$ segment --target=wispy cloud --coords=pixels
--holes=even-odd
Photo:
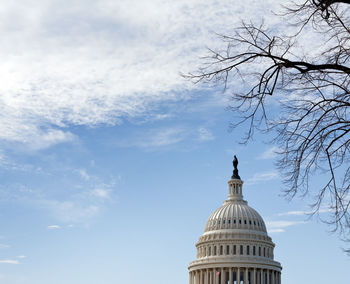
[[[182,127],[170,127],[166,128],[161,128],[151,129],[141,134],[139,133],[133,137],[131,137],[128,139],[120,142],[119,145],[125,147],[138,147],[147,149],[151,149],[170,146],[178,143],[182,141],[187,137],[188,137],[189,133],[187,129]]]
[[[78,171],[80,175],[84,180],[88,181],[90,180],[90,176],[85,169],[82,169],[78,170]]]
[[[279,213],[278,216],[304,216],[311,215],[315,212],[313,211],[300,210],[298,211],[291,211]],[[332,210],[330,209],[322,208],[318,210],[318,213],[325,213],[332,212]]]
[[[4,244],[0,244],[0,249],[5,249],[10,248],[10,245]]]
[[[71,142],[77,139],[77,137],[69,131],[65,132],[61,130],[57,129],[48,129],[48,130],[40,132],[37,133],[36,136],[32,136],[30,141],[23,140],[20,142],[25,142],[30,149],[34,150],[38,150],[48,148],[52,146],[60,143],[64,143]]]
[[[205,53],[205,47],[215,45],[215,33],[229,33],[234,22],[240,22],[242,18],[247,18],[263,16],[272,7],[276,7],[274,1],[249,3],[245,1],[222,0],[219,5],[215,0],[202,1],[194,0],[163,1],[159,0],[145,1],[138,0],[120,1],[101,0],[91,1],[86,5],[85,0],[76,0],[74,5],[63,5],[57,0],[48,1],[40,0],[33,2],[23,1],[15,6],[10,0],[3,4],[0,13],[1,20],[0,32],[7,41],[0,46],[0,73],[2,80],[0,87],[0,140],[30,143],[35,140],[34,148],[44,148],[57,143],[71,141],[75,136],[65,129],[72,125],[80,125],[93,126],[101,124],[116,125],[125,118],[132,118],[148,114],[158,103],[184,100],[184,91],[194,87],[179,76],[179,71],[193,70],[199,55]],[[236,19],[232,17],[234,13],[241,15]],[[20,23],[16,19],[21,18]]]
[[[4,260],[0,260],[0,264],[15,264],[16,265],[20,263],[18,260],[15,260],[8,259]]]
[[[106,199],[110,198],[110,191],[106,189],[102,188],[96,188],[91,191],[91,194],[95,197],[101,198],[102,199]]]
[[[305,224],[308,222],[302,221],[287,221],[284,220],[280,221],[267,221],[266,223],[267,229],[269,233],[280,233],[285,232],[285,229],[289,227],[299,225]]]
[[[50,225],[46,227],[49,229],[61,229],[61,226],[57,225]]]
[[[50,212],[51,215],[61,222],[68,223],[74,223],[85,222],[90,219],[96,216],[100,211],[100,206],[93,204],[85,203],[75,200],[60,201],[54,200],[41,200],[36,203],[46,210]],[[59,229],[57,228],[51,228],[54,229]]]
[[[57,229],[61,228],[62,224],[74,224],[78,223],[87,224],[108,206],[112,203],[115,197],[114,192],[115,185],[118,178],[111,177],[107,180],[97,175],[90,174],[86,171],[82,171],[70,168],[62,169],[58,173],[47,168],[44,176],[63,175],[65,179],[63,186],[59,185],[60,179],[56,178],[50,185],[49,179],[43,188],[38,187],[34,189],[25,185],[16,183],[5,186],[0,186],[0,196],[2,200],[10,200],[14,202],[20,202],[41,210],[50,216],[53,220],[48,229]],[[69,187],[66,186],[66,180],[69,180]],[[58,189],[60,193],[59,197],[56,195]],[[39,177],[43,174],[40,172]],[[56,221],[60,225],[55,224]]]
[[[210,132],[207,128],[203,127],[200,127],[198,130],[198,135],[199,135],[198,139],[201,141],[207,141],[214,140],[215,138],[211,131]]]
[[[255,175],[247,180],[247,184],[254,184],[258,183],[272,180],[280,178],[278,172],[274,171],[266,171],[268,172],[264,172],[253,174]]]
[[[268,229],[268,232],[271,233],[281,233],[285,232],[285,230],[280,228],[276,228],[278,229]]]
[[[274,146],[270,148],[269,148],[260,155],[257,159],[270,159],[275,158],[278,154],[278,153],[281,149],[278,147]]]

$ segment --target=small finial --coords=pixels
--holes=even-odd
[[[240,179],[240,177],[238,173],[238,160],[235,154],[234,156],[233,163],[234,171],[233,169],[233,174],[231,178],[234,179]]]

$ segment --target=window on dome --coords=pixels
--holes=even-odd
[[[266,255],[266,248],[264,246],[263,253],[264,258]]]
[[[235,256],[236,252],[236,245],[234,245],[233,248],[233,253]]]
[[[256,248],[257,247],[253,246],[253,254],[255,257],[256,253]]]
[[[241,224],[241,219],[239,219],[239,224]]]
[[[244,220],[244,224],[247,224],[247,220]]]
[[[230,249],[229,245],[227,245],[226,250],[226,255],[229,255]]]
[[[229,218],[228,223],[229,224],[231,224],[231,220]]]
[[[234,219],[234,224],[236,224],[236,219]]]
[[[220,249],[220,255],[223,255],[223,246],[221,244]]]
[[[251,219],[250,221],[249,219],[249,224],[252,225]]]
[[[209,247],[209,253],[208,253],[210,257],[211,255],[211,247]]]
[[[218,247],[214,246],[214,255],[213,253],[214,257],[217,253],[217,248]]]
[[[260,252],[258,253],[260,257],[261,255],[261,248],[260,246],[258,251]]]
[[[223,224],[225,224],[225,221],[227,220],[223,220]]]
[[[256,225],[256,221],[254,221],[254,225]]]
[[[243,255],[243,245],[240,245],[240,255]]]
[[[246,248],[247,255],[250,255],[250,248],[248,244]]]
[[[218,220],[218,225],[220,225],[220,220]]]

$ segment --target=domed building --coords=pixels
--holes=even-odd
[[[257,211],[250,207],[247,202],[243,198],[242,189],[243,181],[239,178],[237,166],[238,161],[236,155],[233,162],[234,168],[232,177],[228,182],[228,197],[221,207],[215,210],[210,216],[205,226],[204,232],[196,244],[197,252],[197,259],[189,264],[189,284],[281,284],[281,272],[282,268],[280,263],[274,260],[274,249],[275,245],[272,240],[268,235],[264,221]]]

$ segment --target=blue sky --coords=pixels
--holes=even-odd
[[[214,32],[227,33],[242,19],[265,18],[265,22],[273,26],[279,24],[276,19],[267,17],[279,1],[209,1],[186,0],[118,1],[101,0],[45,1],[7,1],[0,5],[0,34],[4,40],[0,48],[1,65],[0,104],[0,258],[0,283],[10,284],[131,283],[157,284],[188,283],[187,266],[196,256],[194,245],[203,231],[206,220],[227,196],[227,181],[231,175],[233,154],[239,155],[240,174],[244,182],[244,197],[264,218],[271,236],[276,244],[275,258],[283,264],[283,284],[346,282],[349,259],[341,250],[343,243],[316,218],[307,218],[309,198],[288,201],[282,195],[281,178],[274,165],[276,146],[268,142],[271,137],[258,134],[247,146],[238,144],[245,131],[244,127],[231,131],[228,125],[236,119],[227,109],[230,95],[222,93],[222,89],[208,86],[195,86],[181,78],[180,73],[195,69],[207,46],[220,47]]]

